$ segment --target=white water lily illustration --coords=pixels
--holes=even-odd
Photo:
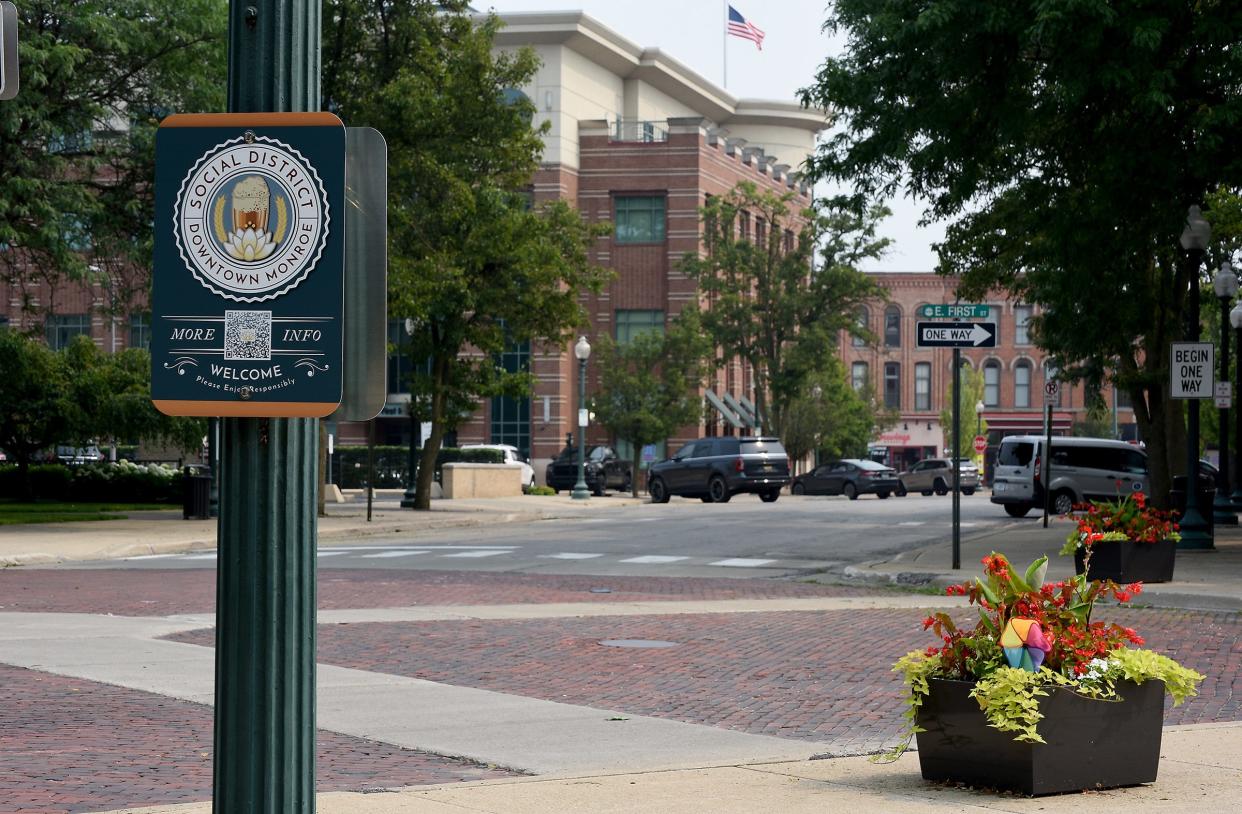
[[[244,230],[238,230],[229,236],[229,241],[226,247],[230,255],[239,260],[252,261],[265,259],[275,250],[276,245],[271,236],[268,232],[248,228]]]

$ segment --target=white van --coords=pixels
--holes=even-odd
[[[1074,505],[1089,500],[1109,500],[1135,492],[1148,490],[1147,454],[1136,446],[1112,439],[1057,437],[1051,439],[1050,484],[1042,484],[1046,438],[1042,436],[1028,435],[1002,438],[994,469],[991,502],[1002,505],[1010,516],[1023,517],[1034,507],[1043,505],[1046,487],[1051,496],[1051,510],[1058,514],[1069,513]]]

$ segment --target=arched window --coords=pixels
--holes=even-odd
[[[886,347],[900,347],[901,341],[901,313],[899,308],[895,305],[889,305],[884,312],[884,343]]]
[[[1014,367],[1014,408],[1029,408],[1031,404],[1030,396],[1031,376],[1031,366],[1029,362],[1023,360],[1016,363]]]
[[[870,328],[870,314],[869,309],[865,306],[860,306],[856,321],[857,327],[862,331],[868,331]],[[859,336],[852,336],[852,345],[855,347],[865,346],[866,340]]]
[[[984,392],[984,405],[990,407],[998,407],[1000,391],[1000,364],[995,360],[989,360],[983,366]]]
[[[919,411],[931,411],[931,364],[926,362],[915,363],[915,370],[914,389],[915,399],[914,410]]]
[[[886,408],[895,409],[901,409],[900,374],[900,364],[889,362],[884,365],[884,401]]]

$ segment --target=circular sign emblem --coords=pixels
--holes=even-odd
[[[174,233],[179,252],[193,276],[216,295],[239,302],[257,302],[278,297],[299,285],[317,264],[327,240],[330,217],[326,190],[315,168],[294,148],[277,140],[249,133],[219,145],[206,152],[186,176],[177,197],[174,212]]]
[[[981,435],[976,435],[973,440],[973,447],[976,453],[981,454],[985,452],[988,446],[988,441],[986,437]]]

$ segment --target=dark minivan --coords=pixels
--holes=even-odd
[[[654,503],[664,503],[673,495],[701,498],[705,502],[725,503],[737,493],[757,493],[765,503],[778,500],[781,488],[789,482],[789,467],[787,453],[776,437],[723,437],[699,438],[685,445],[670,459],[651,465],[648,477],[648,490]]]

